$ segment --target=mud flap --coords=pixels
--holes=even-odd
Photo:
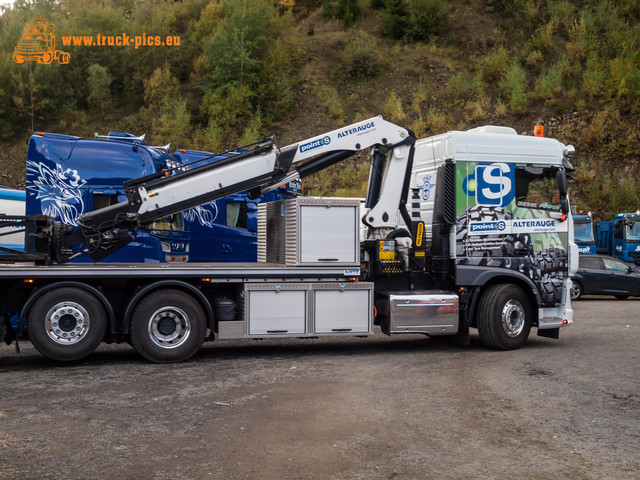
[[[554,339],[558,339],[559,337],[559,333],[560,329],[558,328],[555,328],[551,329],[538,329],[537,337],[538,336]]]

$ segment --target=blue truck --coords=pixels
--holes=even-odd
[[[578,246],[578,250],[579,254],[596,254],[596,242],[595,225],[590,211],[587,215],[582,213],[573,215],[574,229],[574,241]]]
[[[29,144],[27,160],[26,193],[22,192],[22,198],[26,205],[26,215],[48,215],[63,223],[76,227],[78,217],[84,213],[114,205],[126,198],[123,184],[130,179],[162,173],[169,175],[222,159],[227,156],[192,150],[180,150],[171,155],[168,147],[153,147],[146,144],[144,138],[118,132],[111,132],[107,135],[90,139],[51,133],[38,133],[32,136]],[[135,240],[105,258],[104,262],[183,262],[256,261],[257,239],[257,203],[288,198],[302,193],[302,185],[298,180],[282,186],[251,201],[244,192],[165,217],[152,223],[147,229],[136,231]],[[93,262],[89,256],[81,255],[71,261],[77,262]]]
[[[597,253],[613,256],[623,261],[640,265],[640,211],[633,213],[622,213],[616,214],[613,221],[609,221],[597,222],[596,226],[597,238]]]

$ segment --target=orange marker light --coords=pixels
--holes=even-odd
[[[544,126],[542,125],[536,125],[534,128],[534,136],[539,137],[543,137],[544,135]]]

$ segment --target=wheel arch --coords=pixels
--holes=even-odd
[[[531,303],[534,327],[538,325],[538,310],[542,304],[540,293],[531,279],[525,275],[517,271],[510,271],[503,269],[493,269],[489,267],[465,266],[458,266],[457,271],[457,281],[458,285],[471,287],[476,289],[477,293],[473,298],[470,308],[470,313],[469,325],[475,327],[476,325],[476,311],[479,300],[489,287],[498,284],[512,284],[521,288]]]
[[[57,282],[48,284],[36,290],[30,295],[20,311],[16,336],[19,338],[23,338],[24,330],[26,324],[27,316],[34,303],[44,294],[58,288],[67,288],[72,287],[79,288],[92,294],[99,300],[107,314],[109,324],[112,330],[115,328],[115,315],[112,306],[104,294],[100,290],[93,286],[82,282],[72,281],[66,281],[62,282]]]
[[[214,332],[214,316],[213,309],[209,301],[201,290],[186,282],[177,280],[162,280],[147,285],[138,290],[128,302],[123,317],[122,334],[128,334],[132,315],[135,308],[142,299],[147,295],[155,291],[167,288],[177,289],[193,296],[203,309],[205,313],[207,327]]]

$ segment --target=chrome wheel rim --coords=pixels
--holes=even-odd
[[[182,309],[172,306],[168,306],[159,309],[152,315],[149,322],[148,332],[153,343],[162,348],[173,348],[177,347],[185,342],[189,336],[191,331],[191,324],[188,315]]]
[[[521,303],[516,300],[509,300],[503,307],[501,320],[504,332],[510,337],[516,337],[522,333],[525,325],[525,312]]]
[[[90,317],[88,311],[81,305],[75,302],[66,301],[55,304],[47,313],[45,319],[45,326],[47,334],[54,342],[64,345],[69,345],[79,343],[87,334],[90,327]]]

